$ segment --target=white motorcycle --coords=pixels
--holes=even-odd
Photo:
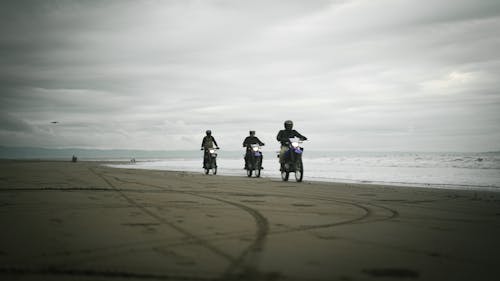
[[[217,175],[217,165],[216,161],[217,155],[216,150],[220,149],[218,148],[205,148],[204,150],[203,148],[205,154],[204,157],[204,168],[205,174],[209,175],[210,170],[212,170],[213,175]]]
[[[247,155],[246,159],[246,163],[247,177],[251,177],[253,172],[255,172],[255,177],[260,177],[261,172],[262,168],[262,161],[263,157],[260,145],[258,144],[251,144],[250,147],[250,151],[249,155]]]
[[[285,158],[284,169],[281,173],[281,177],[283,181],[288,181],[290,172],[295,173],[295,178],[297,182],[301,182],[303,179],[304,169],[302,159],[303,149],[300,145],[303,141],[298,138],[290,138],[288,143],[289,149],[285,153]]]

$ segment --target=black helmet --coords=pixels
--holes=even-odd
[[[207,136],[210,136],[212,132],[210,131],[212,130],[207,130],[206,133]]]
[[[293,128],[293,121],[289,120],[286,120],[284,123],[284,125],[285,129],[290,130]]]
[[[250,130],[249,133],[249,134],[253,136],[254,134],[255,136],[255,131],[254,130]]]

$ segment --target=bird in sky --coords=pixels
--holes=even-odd
[[[53,121],[50,123],[55,124],[60,123],[57,121]]]

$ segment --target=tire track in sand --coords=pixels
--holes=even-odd
[[[255,266],[249,265],[249,261],[255,264],[257,254],[262,250],[265,243],[266,237],[269,231],[269,227],[268,220],[258,211],[246,205],[226,200],[220,198],[197,194],[191,191],[175,190],[168,189],[162,186],[131,181],[121,179],[117,177],[114,177],[115,180],[125,183],[131,183],[143,186],[152,187],[168,192],[186,194],[191,196],[203,198],[216,201],[227,204],[242,210],[250,215],[254,219],[256,226],[256,233],[255,231],[253,242],[248,246],[235,258],[229,264],[222,277],[223,280],[232,280],[237,271],[241,269],[245,273],[251,272],[254,277],[260,276]]]
[[[128,196],[118,188],[110,181],[103,175],[102,175],[91,168],[88,169],[96,175],[101,178],[112,188],[118,193],[128,202],[135,207],[139,209],[144,213],[162,223],[169,226],[190,239],[197,241],[199,245],[204,247],[221,257],[232,263],[236,261],[235,258],[212,245],[206,240],[202,239],[197,236],[173,223],[158,215],[141,205],[136,202]]]
[[[258,252],[263,249],[267,235],[311,230],[364,222],[373,215],[373,211],[369,208],[358,203],[339,200],[315,196],[293,196],[287,195],[286,197],[327,201],[350,205],[362,210],[363,214],[355,218],[343,221],[325,224],[302,226],[286,230],[269,231],[269,224],[267,218],[263,216],[260,212],[246,205],[211,196],[198,194],[192,191],[178,190],[173,189],[162,186],[134,181],[126,180],[113,176],[114,180],[121,182],[156,188],[166,192],[186,194],[197,197],[213,200],[236,207],[246,212],[252,216],[256,223],[256,230],[253,242],[247,247],[236,257],[228,258],[229,264],[222,277],[223,280],[230,280],[240,275],[234,275],[238,270],[242,270],[246,276],[254,276],[250,279],[257,279],[264,276],[258,273],[256,267],[250,265],[248,261],[255,261]],[[124,197],[129,202],[142,210],[149,215],[177,229],[179,227],[167,221],[163,218],[151,212],[138,204],[125,194],[102,175],[93,171]],[[207,192],[219,194],[230,195],[232,193],[223,192]],[[194,234],[186,233],[191,238],[196,237]],[[210,250],[222,251],[212,246]],[[382,219],[391,219],[394,215]],[[204,245],[209,241],[203,240]],[[188,231],[182,230],[183,233]],[[196,184],[204,184],[198,182]]]
[[[362,205],[361,203],[342,200],[338,200],[324,197],[319,194],[315,196],[301,194],[295,196],[279,194],[264,194],[261,196],[276,196],[301,199],[308,199],[334,202],[351,206],[363,210],[363,214],[351,219],[333,223],[314,225],[308,225],[282,230],[269,231],[269,224],[267,219],[258,211],[246,205],[206,195],[202,195],[197,192],[174,189],[152,184],[147,184],[135,181],[121,179],[117,177],[114,177],[115,180],[125,183],[130,183],[142,186],[157,188],[167,192],[187,194],[198,197],[210,199],[232,205],[244,210],[254,217],[257,227],[256,236],[253,243],[246,248],[227,269],[223,279],[230,280],[231,276],[235,277],[234,273],[239,269],[244,270],[246,276],[253,276],[254,279],[264,277],[258,273],[255,267],[249,266],[244,262],[251,259],[251,257],[256,256],[259,251],[263,248],[265,239],[264,237],[270,234],[277,234],[288,233],[334,227],[336,226],[360,223],[365,223],[391,219],[397,216],[397,211],[381,206],[377,206],[373,204],[367,204],[369,205],[388,210],[390,215],[379,218],[368,220],[373,217],[374,211],[370,207]],[[232,190],[231,192],[205,191],[201,191],[204,193],[220,195],[234,195],[236,191]],[[203,182],[194,182],[198,185],[203,185]],[[191,179],[183,179],[189,181]],[[247,192],[249,190],[243,189]]]

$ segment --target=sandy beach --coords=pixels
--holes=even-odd
[[[209,176],[193,173],[107,168],[100,163],[86,162],[0,161],[0,279],[5,280],[499,280],[500,276],[500,192],[308,182],[298,183],[266,178],[247,178],[242,170],[242,177]]]

